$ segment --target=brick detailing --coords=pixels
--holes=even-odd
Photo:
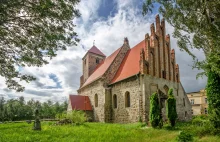
[[[179,67],[179,66],[180,65],[176,64],[175,69],[176,80],[179,84],[180,80]]]
[[[171,54],[171,66],[172,70],[171,68],[172,72],[172,81],[176,81],[175,70],[175,51],[176,50],[172,49]]]
[[[140,73],[143,74],[147,74],[148,72],[148,64],[146,60],[145,59],[145,54],[144,49],[143,47],[140,53],[140,62],[139,60],[140,64]]]
[[[115,75],[120,66],[120,65],[122,62],[127,52],[130,48],[129,43],[127,38],[125,38],[124,41],[124,43],[121,49],[112,63],[109,67],[109,68],[104,75],[106,85],[107,84],[109,84]]]
[[[149,36],[148,32],[145,36],[145,48],[144,52],[145,60],[146,60],[148,64],[146,64],[147,68],[146,74],[149,74],[156,77],[161,78],[162,78],[173,81],[178,82],[178,78],[176,71],[175,52],[173,48],[171,52],[170,49],[170,36],[165,34],[165,22],[163,18],[160,23],[160,18],[158,14],[156,17],[156,33],[155,31],[155,27],[153,22],[150,27],[151,31],[151,35]],[[143,73],[143,70],[139,72]],[[140,68],[143,69],[144,67]]]

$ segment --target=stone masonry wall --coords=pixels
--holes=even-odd
[[[174,97],[176,98],[176,107],[178,115],[178,119],[182,121],[189,120],[191,119],[191,105],[189,102],[188,98],[184,92],[184,90],[181,84],[182,83],[178,83],[174,82],[161,78],[157,78],[150,75],[145,75],[145,79],[144,83],[145,89],[145,105],[144,103],[145,111],[145,115],[146,120],[144,121],[148,121],[149,119],[150,98],[150,96],[158,89],[159,89],[165,94],[167,94],[165,87],[166,86],[169,88],[173,88]],[[185,101],[185,106],[183,101],[183,100]],[[186,117],[185,114],[185,113],[187,113]]]
[[[93,110],[94,117],[94,121],[104,122],[105,120],[104,112],[105,100],[105,88],[103,86],[103,81],[100,79],[96,81],[83,88],[78,91],[78,94],[81,95],[85,96],[89,96],[89,97]],[[98,107],[95,107],[95,94],[99,95],[98,96]]]
[[[139,81],[136,75],[133,77],[124,81],[120,82],[117,83],[112,86],[112,97],[115,93],[117,96],[117,108],[113,108],[113,112],[112,121],[115,123],[124,123],[137,122],[139,117],[139,96],[140,92]],[[130,107],[125,107],[125,93],[128,91],[130,94]],[[113,98],[112,99],[113,101]]]

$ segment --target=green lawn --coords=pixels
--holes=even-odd
[[[192,129],[186,125],[182,123],[177,124],[176,130],[168,130],[166,126],[162,129],[156,129],[145,127],[141,127],[140,123],[132,124],[117,124],[95,123],[86,123],[80,126],[66,125],[60,126],[56,126],[51,122],[42,122],[42,131],[32,131],[32,124],[22,123],[14,123],[0,124],[0,142],[36,142],[34,141],[41,142],[101,142],[143,142],[159,142],[176,141],[176,138],[180,131],[183,130]],[[194,141],[209,142],[220,142],[220,137],[216,136],[211,136],[205,135],[200,137],[194,136]]]

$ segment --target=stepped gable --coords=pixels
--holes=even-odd
[[[116,57],[119,52],[121,48],[118,49],[113,53],[105,59],[98,65],[94,71],[89,77],[86,81],[81,88],[82,88],[89,84],[98,79],[105,73]]]
[[[69,99],[71,104],[72,110],[92,110],[92,107],[88,96],[73,95],[69,95]]]
[[[92,53],[106,57],[96,46],[91,46],[93,47],[89,50],[87,51],[91,53]]]
[[[123,60],[117,72],[111,82],[111,84],[115,83],[122,80],[137,74],[140,72],[140,63],[139,65],[140,57],[140,53],[141,49],[145,47],[145,40],[142,41],[138,44],[129,50]]]

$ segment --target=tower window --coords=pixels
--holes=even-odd
[[[86,66],[86,60],[85,58],[84,63]]]
[[[99,63],[99,59],[97,57],[96,59],[96,63],[98,64]]]
[[[125,107],[130,107],[130,93],[127,91],[125,94]]]

